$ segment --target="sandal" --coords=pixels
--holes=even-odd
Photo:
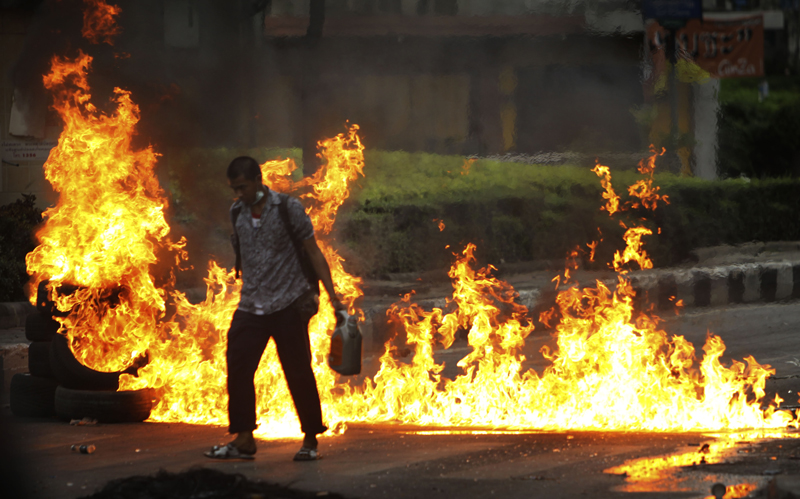
[[[215,445],[208,451],[204,452],[204,455],[209,458],[221,460],[241,459],[248,460],[253,460],[255,457],[255,453],[246,453],[229,443],[229,444],[223,446]]]
[[[304,446],[296,453],[293,459],[295,461],[312,461],[317,460],[321,458],[321,456],[316,449],[309,448]]]

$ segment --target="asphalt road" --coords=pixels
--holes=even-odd
[[[724,358],[735,358],[739,359],[752,354],[761,364],[770,364],[777,370],[776,375],[800,374],[800,313],[800,303],[791,302],[780,304],[755,304],[731,306],[717,309],[694,309],[676,316],[666,318],[663,328],[671,334],[683,335],[697,346],[701,346],[708,331],[722,337],[727,347]]]
[[[679,315],[660,314],[663,321],[658,327],[671,335],[680,335],[693,343],[698,357],[703,355],[702,348],[708,334],[712,333],[722,338],[727,348],[721,360],[728,365],[734,359],[740,361],[751,354],[762,365],[767,364],[776,370],[775,377],[784,379],[770,380],[767,384],[767,392],[779,393],[785,401],[784,405],[798,405],[798,391],[800,387],[800,379],[791,376],[800,376],[800,302],[785,303],[739,305],[710,309],[698,308],[680,311]],[[555,341],[551,331],[536,331],[528,338],[523,352],[528,360],[525,366],[540,372],[549,364],[539,352],[544,344],[554,349]],[[457,361],[471,350],[465,342],[456,342],[450,349],[436,352],[436,361],[445,363],[444,376],[452,377],[458,374]]]
[[[704,458],[703,443],[717,444],[713,435],[694,434],[574,432],[522,433],[443,431],[389,425],[352,427],[342,436],[321,438],[322,461],[298,464],[290,460],[300,442],[284,440],[259,443],[259,454],[254,462],[216,462],[202,457],[202,450],[227,439],[223,428],[151,423],[78,427],[54,420],[21,419],[8,416],[6,407],[2,422],[3,450],[1,497],[16,483],[26,487],[31,498],[78,498],[96,491],[109,480],[134,475],[151,475],[162,469],[176,473],[199,465],[318,493],[335,492],[350,497],[376,498],[453,497],[555,498],[588,497],[706,497],[714,481],[763,487],[770,479],[786,483],[800,478],[800,437],[796,431],[778,440],[761,441],[754,435],[736,436],[718,464]],[[670,333],[683,335],[700,349],[708,330],[722,337],[728,348],[725,356],[740,359],[748,355],[777,368],[776,376],[800,375],[800,367],[794,362],[800,355],[800,303],[737,306],[710,310],[695,309],[678,317],[667,318],[662,326]],[[642,482],[630,471],[627,476],[603,472],[638,458],[676,454],[688,456],[684,466]],[[87,456],[70,452],[69,445],[78,443],[94,443],[98,451]],[[542,344],[553,341],[545,331],[535,333],[530,342],[531,357]],[[454,351],[437,354],[451,366],[466,350],[456,343]],[[786,393],[800,389],[799,378],[788,378],[778,387]],[[658,458],[643,468],[657,468]]]

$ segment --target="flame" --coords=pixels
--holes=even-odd
[[[151,421],[178,421],[206,424],[225,424],[227,419],[227,397],[225,381],[225,349],[227,329],[238,302],[241,286],[230,272],[211,262],[207,279],[208,288],[206,300],[198,305],[191,305],[179,291],[173,293],[177,306],[176,317],[166,325],[169,342],[150,349],[152,362],[141,370],[138,378],[128,375],[121,376],[121,389],[134,389],[149,386],[159,390],[159,401],[151,414]],[[342,266],[343,260],[327,239],[337,210],[349,195],[348,183],[356,178],[363,168],[363,147],[357,134],[358,126],[353,124],[347,132],[319,143],[324,165],[314,176],[297,182],[290,180],[296,165],[292,159],[269,161],[261,165],[263,179],[273,189],[287,193],[308,187],[312,190],[300,196],[309,204],[308,212],[314,225],[319,244],[330,265],[337,290],[353,314],[358,312],[352,303],[363,294],[360,288],[361,280],[346,273]],[[263,437],[300,435],[291,397],[285,384],[274,344],[270,343],[256,374],[259,434]],[[322,287],[320,312],[310,321],[309,330],[313,354],[313,365],[323,405],[332,404],[337,379],[325,362],[329,335],[335,323],[330,300]],[[340,419],[328,415],[327,422],[333,428],[343,429]]]
[[[648,175],[648,178],[639,180],[628,188],[629,196],[639,198],[639,202],[635,201],[629,202],[630,207],[635,209],[641,207],[646,209],[655,210],[659,200],[669,205],[668,196],[658,194],[660,187],[653,187],[653,176],[655,168],[655,162],[657,157],[665,154],[665,149],[662,148],[661,152],[657,152],[652,144],[650,150],[651,154],[649,158],[641,160],[638,165],[638,171],[643,175]]]
[[[550,364],[541,374],[523,367],[527,359],[521,350],[533,329],[513,287],[491,275],[494,267],[476,268],[475,245],[467,244],[449,271],[454,291],[445,309],[424,310],[407,296],[386,313],[414,355],[408,362],[397,359],[394,341],[387,341],[378,372],[359,383],[338,376],[324,364],[334,318],[329,299],[322,290],[320,311],[309,323],[313,362],[325,419],[334,434],[344,430],[348,422],[401,422],[428,426],[509,429],[696,430],[786,426],[792,417],[776,410],[777,401],[761,411],[766,378],[775,371],[750,357],[726,367],[719,361],[725,348],[721,338],[709,334],[699,362],[691,342],[658,329],[659,317],[633,311],[634,294],[624,267],[633,261],[641,268],[652,268],[640,238],[651,233],[645,227],[627,228],[625,250],[616,254],[612,266],[620,273],[614,290],[599,281],[592,289],[568,283],[573,263],[567,265],[555,306],[561,318],[555,326],[556,349],[541,351]],[[33,285],[48,279],[50,295],[68,316],[61,319],[75,355],[87,366],[100,370],[119,370],[147,350],[151,361],[136,376],[122,374],[119,389],[154,388],[159,396],[150,420],[225,425],[227,418],[224,352],[228,327],[241,290],[231,271],[209,262],[206,300],[194,305],[172,287],[171,271],[184,259],[183,241],[171,242],[164,212],[167,203],[152,171],[158,155],[150,148],[134,151],[130,144],[139,113],[128,92],[116,88],[114,114],[103,114],[92,103],[86,76],[92,58],[82,53],[74,60],[55,58],[44,85],[54,94],[54,107],[64,121],[64,130],[44,167],[46,176],[60,196],[57,206],[46,211],[47,223],[37,234],[40,244],[26,259]],[[264,179],[275,190],[294,193],[304,201],[337,288],[350,312],[364,318],[354,302],[361,296],[360,279],[345,272],[332,232],[337,212],[349,195],[349,184],[363,173],[364,155],[356,124],[345,132],[318,144],[323,166],[314,176],[295,182],[290,177],[296,166],[292,160],[271,160],[261,165]],[[272,342],[256,373],[259,436],[274,438],[301,434]],[[445,365],[435,362],[435,349],[452,347],[459,332],[466,332],[470,352],[459,361],[460,374],[451,380],[440,375]],[[639,171],[650,178],[628,193],[649,209],[666,200],[651,183],[655,157]],[[609,216],[627,207],[612,188],[610,169],[598,163],[593,171],[600,177]],[[167,299],[175,310],[165,317]]]
[[[113,37],[120,33],[121,30],[116,23],[116,18],[121,12],[121,8],[117,6],[108,4],[101,0],[83,0],[86,7],[84,11],[84,22],[82,30],[82,36],[89,40],[92,44],[106,43],[113,46]]]
[[[592,171],[599,177],[601,177],[601,185],[604,189],[602,196],[607,202],[602,209],[606,210],[610,216],[619,211],[620,207],[619,205],[620,201],[619,195],[616,194],[611,183],[611,176],[609,167],[602,165],[598,161]]]
[[[594,288],[581,289],[575,284],[559,293],[556,306],[562,318],[556,329],[557,350],[541,352],[552,364],[541,374],[521,368],[525,358],[519,351],[533,328],[526,322],[524,308],[514,302],[514,289],[490,276],[491,267],[473,270],[475,245],[469,244],[450,270],[454,291],[450,305],[457,309],[449,314],[435,307],[430,313],[411,302],[410,294],[388,312],[389,319],[398,324],[414,354],[409,364],[396,360],[391,342],[387,343],[379,372],[354,393],[348,404],[350,421],[390,421],[439,426],[470,426],[517,429],[605,429],[684,430],[785,426],[792,416],[776,411],[776,402],[765,412],[760,409],[766,378],[775,371],[749,357],[726,368],[719,362],[725,347],[720,337],[709,335],[704,348],[705,355],[698,363],[693,345],[680,336],[671,336],[657,327],[659,317],[634,312],[632,304],[635,294],[622,266],[635,261],[642,270],[653,266],[642,247],[641,237],[652,232],[637,226],[626,231],[626,249],[615,257],[614,267],[620,273],[615,290],[598,281]],[[451,381],[440,376],[444,365],[434,362],[433,345],[451,346],[457,328],[467,329],[471,352],[458,363],[463,372]],[[599,165],[594,169],[602,178],[609,214],[619,210],[619,198],[614,192],[607,167]],[[568,263],[563,277],[566,283],[573,264]]]
[[[652,231],[644,227],[633,227],[627,229],[623,237],[624,241],[626,242],[626,246],[622,253],[618,251],[614,254],[613,267],[616,272],[627,272],[623,266],[632,261],[637,262],[641,270],[653,268],[652,262],[643,248],[643,243],[640,239],[646,235],[652,235]]]
[[[437,218],[432,220],[435,224],[436,223],[439,230],[443,232],[446,227],[444,221],[440,219]]]
[[[156,286],[151,267],[171,253],[180,260],[184,241],[173,243],[168,239],[169,227],[164,217],[166,202],[153,171],[157,156],[151,147],[133,152],[131,145],[134,127],[138,120],[138,108],[132,101],[129,92],[116,88],[114,102],[116,109],[112,115],[102,113],[92,104],[86,77],[92,58],[81,52],[76,59],[53,58],[51,72],[44,77],[44,84],[54,95],[54,108],[64,121],[64,130],[44,166],[45,176],[59,194],[58,204],[44,212],[47,222],[36,234],[40,245],[25,258],[34,288],[40,281],[49,280],[49,292],[60,310],[73,312],[62,320],[76,356],[84,364],[100,371],[119,371],[148,348],[153,339],[157,321],[165,309],[166,291]],[[57,290],[76,288],[71,294]]]
[[[590,262],[594,262],[596,250],[598,245],[600,241],[593,241],[585,245],[590,249],[589,260]]]
[[[758,484],[754,483],[744,483],[726,487],[726,492],[722,499],[737,499],[749,497],[751,492],[755,491],[758,487]],[[706,499],[714,499],[714,496],[707,496]]]
[[[555,289],[557,290],[563,284],[569,283],[571,279],[571,270],[577,270],[579,267],[578,259],[579,259],[579,248],[570,252],[566,259],[564,272],[554,277],[551,281],[556,283]],[[592,248],[592,253],[594,252],[594,248]]]
[[[603,471],[609,474],[626,475],[626,485],[618,490],[626,492],[682,492],[693,491],[686,483],[687,478],[679,476],[680,469],[685,467],[703,464],[719,464],[732,455],[736,442],[729,438],[724,438],[718,441],[710,442],[698,448],[669,455],[642,458],[633,460]]]
[[[604,189],[603,198],[608,200],[602,209],[608,212],[610,216],[620,211],[642,207],[646,209],[655,210],[659,201],[669,205],[669,196],[658,194],[660,187],[653,185],[653,176],[656,166],[656,159],[665,153],[664,147],[659,153],[651,143],[649,157],[639,161],[638,166],[639,173],[648,177],[637,181],[632,185],[628,187],[628,193],[633,198],[638,198],[638,201],[630,200],[621,205],[619,196],[613,189],[609,167],[602,165],[598,161],[592,171],[601,178],[601,185]]]
[[[350,126],[346,132],[318,143],[319,155],[324,161],[324,166],[313,175],[296,182],[292,181],[290,176],[297,167],[292,159],[268,161],[261,165],[262,177],[267,185],[276,191],[288,193],[310,188],[310,192],[300,194],[301,199],[305,200],[309,206],[307,212],[313,224],[320,248],[328,260],[337,290],[342,296],[345,303],[351,304],[349,313],[357,312],[352,303],[364,293],[360,290],[361,279],[345,272],[342,266],[343,259],[331,245],[329,239],[338,210],[350,194],[349,183],[355,180],[359,175],[363,175],[364,159],[363,153],[364,147],[358,135],[359,126],[354,124]]]

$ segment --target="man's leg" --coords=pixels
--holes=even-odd
[[[254,376],[265,348],[270,338],[270,333],[265,327],[264,317],[237,310],[234,314],[229,332],[226,356],[228,372],[227,382],[229,398],[229,432],[238,436],[230,443],[245,453],[255,453],[256,445],[251,432],[257,428],[256,419],[256,399],[254,383]]]
[[[289,307],[270,316],[272,320],[270,326],[272,336],[275,340],[278,354],[301,424],[301,429],[305,433],[304,446],[314,450],[317,446],[316,435],[327,430],[322,421],[320,400],[316,383],[311,365],[311,357],[307,327],[293,307]]]

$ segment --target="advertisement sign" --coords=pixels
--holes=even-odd
[[[676,32],[678,57],[693,61],[712,76],[720,78],[764,76],[764,34],[763,19],[761,15],[757,15],[728,20],[702,21],[694,19],[687,22],[686,26]],[[658,67],[666,55],[664,49],[669,37],[668,30],[654,22],[648,26],[647,35],[651,54]]]

